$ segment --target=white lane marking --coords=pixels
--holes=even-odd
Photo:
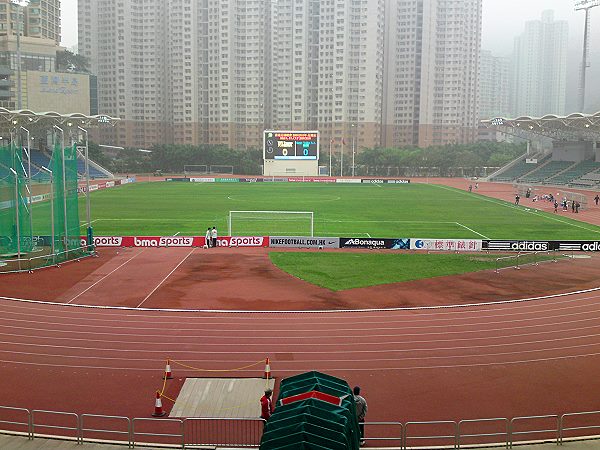
[[[407,344],[457,343],[466,341],[471,342],[477,340],[499,340],[499,343],[495,343],[471,345],[461,345],[427,348],[418,347],[408,348],[397,348],[377,350],[355,350],[359,352],[381,353],[392,352],[428,352],[473,349],[481,349],[498,347],[540,344],[574,340],[581,340],[600,337],[600,334],[589,334],[585,335],[560,337],[515,342],[502,340],[517,337],[524,337],[536,335],[553,334],[554,330],[549,332],[527,333],[519,335],[508,334],[503,336],[491,337],[480,337],[448,339],[418,340],[412,340],[408,342],[404,339],[397,341],[387,341],[361,342],[362,347]],[[202,339],[201,342],[184,343],[180,341],[174,342],[160,342],[165,347],[170,345],[180,348],[182,344],[187,347],[200,346],[205,347],[208,343],[211,348],[228,347],[242,347],[264,346],[262,342],[248,343],[246,337],[235,337],[246,342],[242,344],[235,342],[231,343],[211,342],[210,337],[204,336],[197,337],[188,337],[195,340]],[[29,339],[62,340],[86,342],[91,341],[98,342],[98,339],[65,337],[31,336],[6,333],[0,333],[0,335],[12,337],[21,337]],[[120,349],[124,345],[146,345],[153,346],[159,344],[159,342],[144,341],[134,341],[102,340],[104,344],[118,345]],[[344,347],[351,346],[356,348],[355,336],[345,336],[344,339],[351,339],[346,342],[329,342],[318,343],[319,347]],[[296,348],[305,347],[313,348],[316,344],[307,342],[289,343],[276,342],[268,345],[272,347],[284,347],[292,345]],[[9,341],[3,345],[21,345],[21,341]],[[292,338],[285,336],[277,336],[278,341]],[[400,336],[392,335],[382,335],[386,337],[405,337],[405,335]],[[267,339],[273,339],[272,335],[258,338]],[[148,337],[147,335],[132,335],[139,338]],[[98,351],[110,350],[99,346]],[[299,353],[322,353],[318,352],[303,351]],[[597,330],[597,326],[590,326],[589,329]],[[40,346],[33,343],[26,343],[30,346]],[[300,337],[294,338],[302,341],[307,339]],[[328,335],[322,338],[331,339]],[[171,351],[161,349],[160,352]],[[188,350],[197,354],[196,350]],[[177,339],[182,336],[172,336]],[[82,347],[74,347],[79,350]],[[153,337],[162,337],[157,335]]]
[[[600,356],[600,352],[596,352],[578,355],[569,355],[552,357],[510,361],[501,361],[485,363],[460,364],[404,367],[373,367],[359,368],[352,366],[345,368],[331,368],[326,365],[321,368],[324,361],[311,361],[310,367],[312,367],[316,370],[321,370],[331,372],[345,372],[402,371],[411,370],[465,368],[523,364],[583,358]],[[149,368],[127,367],[95,366],[42,363],[17,361],[13,360],[0,360],[0,363],[8,364],[12,366],[16,364],[23,365],[64,368],[83,369],[129,370],[136,371],[151,371],[156,372],[156,367]],[[298,368],[291,369],[277,368],[278,372],[293,373],[298,373]],[[250,368],[237,371],[240,372],[256,373],[255,369]],[[290,363],[294,364],[297,361],[280,361],[277,363],[282,365]],[[264,356],[264,352],[256,354],[260,354]]]
[[[421,330],[441,329],[442,331],[431,331],[426,335],[443,335],[458,334],[487,333],[520,330],[525,328],[556,327],[600,320],[598,317],[591,317],[588,311],[573,313],[554,315],[541,318],[546,319],[560,319],[555,322],[544,322],[536,324],[525,324],[517,325],[517,323],[540,321],[540,317],[529,317],[522,319],[513,319],[457,324],[453,323],[436,325],[404,326],[402,321],[380,322],[360,322],[365,326],[361,327],[356,326],[349,328],[335,328],[335,332],[385,331],[398,330],[400,324],[402,330],[412,329],[419,332],[415,334],[407,333],[396,334],[400,336],[421,336],[425,333]],[[86,331],[93,329],[132,330],[132,324],[116,325],[111,323],[100,325],[48,322],[36,320],[10,319],[9,323],[24,323],[40,325],[58,325],[70,327],[71,332],[78,327]],[[215,329],[210,325],[224,325],[218,322],[206,322],[207,328],[200,328],[200,324],[193,328],[177,327],[177,332],[191,332],[196,331],[205,332]],[[134,328],[138,330],[153,330],[157,328],[156,324],[167,325],[176,325],[180,322],[156,322],[147,326]],[[238,329],[227,329],[224,333],[228,335],[234,332],[245,333],[257,332],[253,329]],[[295,327],[293,332],[302,333],[313,333],[315,328],[299,328]],[[482,325],[504,325],[508,323],[515,326],[506,326],[495,328],[474,328]],[[270,332],[288,332],[289,328],[270,328]],[[586,318],[567,321],[563,318],[585,315]],[[475,329],[449,330],[453,327],[473,328]],[[374,325],[390,325],[388,326],[372,326]],[[118,323],[124,323],[119,321],[111,321]],[[221,337],[221,335],[214,335],[214,337]],[[332,324],[319,324],[323,326]],[[335,338],[336,334],[329,337]]]
[[[156,290],[180,267],[195,250],[197,248],[193,248],[177,265],[169,274],[165,277],[161,281],[143,300],[138,304],[136,308],[139,308],[149,297],[153,295]]]
[[[454,222],[458,225],[480,236],[484,238],[485,239],[490,239],[490,238],[468,227],[459,222]]]
[[[148,249],[143,249],[143,250],[137,253],[132,257],[107,274],[101,278],[84,290],[75,296],[70,300],[65,303],[68,305],[76,299],[82,295],[107,278],[115,272],[127,264]]]
[[[228,315],[235,314],[241,314],[250,316],[254,314],[273,315],[312,314],[327,313],[332,314],[381,312],[408,311],[444,310],[478,308],[485,306],[495,306],[511,305],[528,302],[565,297],[600,291],[600,287],[563,293],[517,299],[475,303],[443,305],[404,307],[380,308],[348,309],[310,310],[223,310],[172,308],[138,308],[122,306],[100,305],[69,304],[47,301],[0,296],[0,300],[5,300],[39,305],[56,306],[66,306],[76,308],[119,311],[164,312],[175,313],[191,313],[224,314]],[[598,298],[594,296],[575,300],[577,301],[592,298]]]

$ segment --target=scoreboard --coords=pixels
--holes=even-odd
[[[318,160],[319,156],[319,143],[318,141],[319,135],[318,131],[264,131],[264,153],[263,155],[265,160]]]

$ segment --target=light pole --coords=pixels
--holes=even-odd
[[[91,209],[90,186],[89,161],[89,148],[88,131],[78,125],[77,129],[81,131],[85,134],[85,152],[84,156],[85,160],[86,190],[86,205],[87,237],[88,251],[92,251],[93,240],[93,236],[91,224]]]
[[[351,126],[352,138],[352,177],[356,176],[355,175],[355,130],[356,124],[353,123]]]
[[[589,18],[590,10],[595,7],[600,6],[600,0],[578,0],[575,4],[575,10],[585,10],[584,40],[583,47],[583,54],[580,78],[579,107],[579,112],[583,113],[585,106],[586,74],[586,71],[589,65],[587,61],[589,52],[589,44],[590,22]]]
[[[21,21],[23,14],[23,5],[21,4],[21,0],[17,0],[13,3],[17,6],[17,27],[16,50],[17,78],[17,109],[23,109],[22,102],[22,95],[21,64],[21,36],[22,28]]]

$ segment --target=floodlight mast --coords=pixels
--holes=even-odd
[[[580,77],[579,108],[579,112],[584,112],[585,104],[586,80],[586,71],[589,66],[588,60],[589,48],[590,18],[589,20],[590,9],[600,6],[600,0],[578,0],[575,4],[575,10],[585,10],[584,40],[583,47],[583,54]]]

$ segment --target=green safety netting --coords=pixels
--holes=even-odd
[[[354,400],[351,389],[345,381],[319,372],[313,371],[284,379],[281,383],[275,412],[267,423],[261,441],[260,450],[286,449],[331,449],[358,450],[359,446],[360,435]],[[341,399],[340,405],[334,404],[314,398],[309,398],[282,405],[280,400],[312,391],[316,391],[332,395]]]
[[[77,151],[75,145],[61,149],[60,145],[56,144],[53,150],[51,162],[51,168],[53,176],[54,220],[54,236],[55,252],[59,261],[71,259],[82,256],[85,252],[81,247],[78,196]]]
[[[33,233],[29,200],[30,195],[27,183],[28,177],[27,172],[23,164],[21,147],[12,143],[0,146],[0,254],[3,258],[16,256],[20,253],[22,255],[31,251],[33,247]]]
[[[38,203],[30,204],[31,196],[28,163],[24,164],[21,148],[16,141],[8,145],[0,146],[0,271],[32,270],[93,254],[93,248],[81,248],[78,194],[77,151],[75,145],[62,149],[60,145],[54,145],[49,167],[53,175],[43,178],[47,185],[45,189],[38,182],[36,186]],[[42,170],[32,167],[32,172]]]

